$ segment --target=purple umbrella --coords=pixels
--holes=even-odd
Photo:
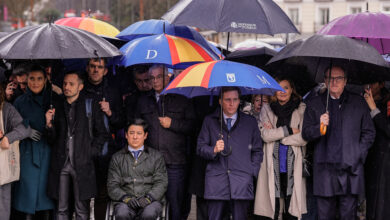
[[[364,41],[370,44],[378,50],[380,54],[386,54],[390,53],[390,15],[382,13],[377,13],[364,12],[343,16],[335,19],[321,29],[317,34],[328,35],[341,35],[360,40]]]

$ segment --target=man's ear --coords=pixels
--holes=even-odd
[[[108,72],[108,70],[106,66],[103,74],[104,77]]]
[[[82,82],[79,86],[79,91],[80,91],[84,88],[84,84]]]
[[[144,139],[145,141],[147,139],[148,133],[149,132],[145,132]]]

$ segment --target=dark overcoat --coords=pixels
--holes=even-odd
[[[254,178],[258,175],[263,156],[262,143],[259,129],[255,118],[238,111],[237,119],[230,131],[228,131],[225,123],[223,123],[223,138],[225,147],[231,146],[232,151],[231,155],[225,157],[219,154],[214,154],[214,147],[220,136],[220,110],[216,110],[213,114],[207,116],[204,120],[203,125],[198,138],[197,153],[202,157],[208,161],[205,178],[205,191],[204,196],[206,199],[219,200],[250,200],[254,199]]]
[[[74,163],[79,189],[79,196],[80,200],[90,199],[96,195],[96,180],[94,163],[94,159],[98,156],[105,141],[108,141],[109,135],[104,126],[102,111],[97,101],[92,102],[92,129],[93,137],[90,136],[89,131],[89,123],[86,111],[85,98],[80,94],[79,98],[76,100],[75,121],[74,131],[72,132],[74,136],[74,155],[75,165]],[[55,111],[54,123],[52,128],[47,128],[47,133],[49,142],[52,146],[51,162],[49,172],[48,192],[49,196],[55,199],[58,199],[59,193],[59,185],[60,173],[67,159],[66,147],[68,128],[64,105],[65,105],[66,99],[59,99],[54,103]]]
[[[157,103],[155,96],[155,91],[153,90],[141,96],[138,100],[138,102],[135,116],[144,119],[149,126],[148,137],[145,144],[160,151],[164,157],[166,164],[185,164],[188,162],[187,153],[188,136],[192,134],[194,130],[194,125],[195,115],[192,103],[191,101],[182,95],[170,94],[164,96],[160,96],[160,101]],[[162,127],[158,118],[163,116],[166,116],[172,119],[170,128],[166,128]]]
[[[326,149],[330,147],[327,143],[327,134],[321,137],[320,128],[320,116],[326,112],[326,97],[327,93],[322,94],[307,101],[307,106],[305,111],[302,132],[302,137],[307,141],[314,141],[314,154],[313,173],[314,195],[327,197],[349,193],[359,195],[364,193],[364,164],[368,150],[371,146],[375,137],[375,130],[366,101],[361,96],[353,94],[347,91],[344,91],[342,100],[340,105],[342,118],[342,149],[341,164],[335,166],[326,162]],[[341,186],[342,192],[335,191],[335,185]],[[332,123],[332,117],[330,114],[330,123]]]
[[[46,191],[48,179],[48,172],[50,164],[50,160],[51,148],[47,142],[47,138],[44,134],[39,141],[34,141],[29,138],[22,140],[19,145],[20,151],[20,179],[13,184],[12,197],[12,207],[17,210],[26,213],[35,214],[36,211],[54,209],[54,202],[48,197]],[[35,95],[27,88],[26,93],[20,96],[15,100],[14,105],[15,107],[23,118],[23,122],[25,126],[36,130],[42,133],[45,129],[45,114],[50,104],[50,88],[46,87],[41,94]]]
[[[390,177],[389,173],[390,167],[390,119],[387,113],[387,99],[385,102],[377,103],[377,106],[381,113],[375,115],[373,118],[376,130],[376,137],[372,148],[370,148],[365,165],[366,171],[366,187],[367,209],[367,219],[384,220],[389,219],[390,211],[388,204],[390,204]]]

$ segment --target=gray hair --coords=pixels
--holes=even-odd
[[[153,65],[149,68],[148,73],[151,74],[154,69],[157,69],[162,68],[163,70],[164,76],[167,71],[167,67],[161,64],[155,64]]]

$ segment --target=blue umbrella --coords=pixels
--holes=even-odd
[[[138,64],[163,64],[171,68],[178,68],[183,69],[196,63],[211,61],[219,58],[195,42],[189,39],[164,34],[159,35],[155,35],[136,39],[125,44],[120,50],[123,54],[118,64],[126,67]]]
[[[284,91],[276,81],[264,71],[256,67],[249,65],[230,61],[218,60],[194,65],[186,69],[177,76],[167,87],[162,93],[163,94],[173,93],[183,95],[190,98],[198,96],[209,95],[219,95],[222,87],[239,87],[243,95],[254,94],[261,94],[272,95],[277,91]],[[228,156],[231,152],[231,147],[226,151],[221,152],[221,156]],[[220,138],[222,138],[222,120],[220,120]],[[222,118],[222,114],[223,110],[221,105],[220,117]]]
[[[213,61],[194,65],[186,69],[173,80],[162,93],[163,94],[171,93],[180,94],[190,98],[198,96],[209,95],[219,95],[220,87],[228,87],[232,86],[239,87],[243,95],[254,94],[259,94],[272,95],[277,91],[284,91],[274,79],[264,71],[254,66],[225,60],[220,60],[218,61]]]
[[[298,31],[290,19],[276,3],[271,0],[247,0],[243,1],[235,0],[181,0],[168,11],[162,18],[176,25],[185,25],[212,30],[219,32],[231,32],[252,33],[273,35],[279,33],[298,33]]]
[[[216,55],[220,55],[221,53],[217,48],[211,47],[201,34],[193,28],[186,26],[179,26],[171,24],[167,21],[163,20],[149,19],[151,20],[140,21],[133,24],[129,26],[120,32],[116,37],[120,39],[130,41],[138,38],[143,37],[154,35],[167,34],[181,37],[193,40],[201,45],[206,49],[216,54]]]

